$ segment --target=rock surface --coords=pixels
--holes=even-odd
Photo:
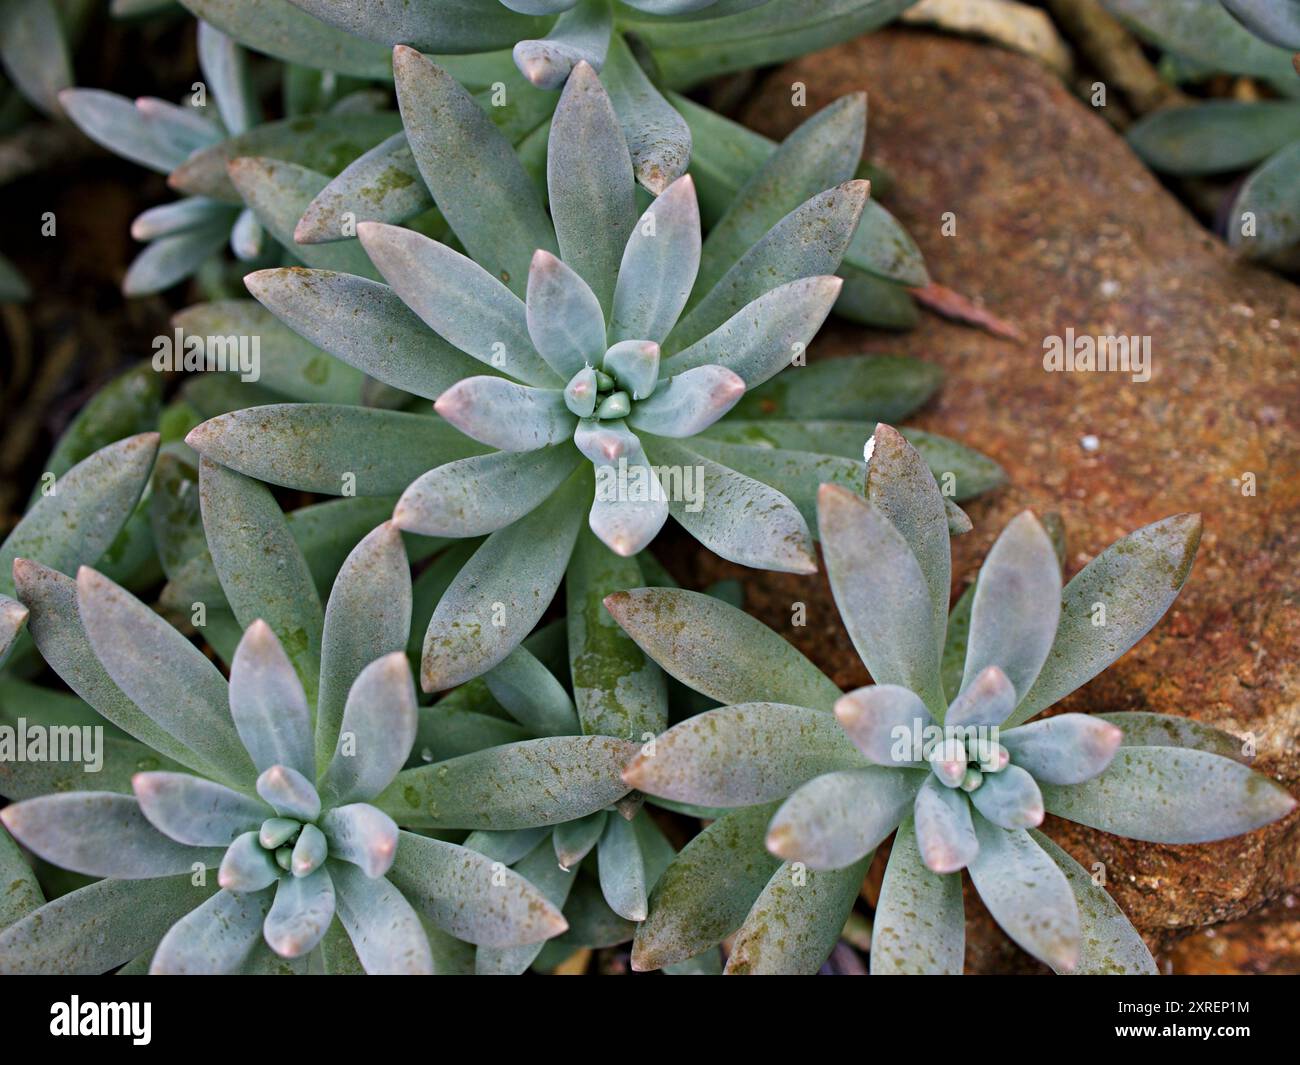
[[[842,325],[828,326],[810,353],[814,359],[862,351],[905,354],[938,362],[948,375],[942,392],[911,424],[955,437],[992,455],[1009,471],[1009,486],[967,506],[976,530],[955,542],[954,593],[966,585],[1001,527],[1022,508],[1060,512],[1066,524],[1068,576],[1124,533],[1175,512],[1203,511],[1206,526],[1192,576],[1169,614],[1133,652],[1060,705],[1072,711],[1147,710],[1190,716],[1257,739],[1257,767],[1300,794],[1300,630],[1296,570],[1300,554],[1300,359],[1300,291],[1278,277],[1238,263],[1149,173],[1102,118],[1032,61],[991,47],[912,31],[889,30],[806,58],[772,73],[742,117],[767,135],[781,138],[803,119],[845,92],[870,91],[869,155],[896,178],[888,205],[919,241],[933,276],[1019,326],[1027,340],[1007,341],[927,315],[917,330],[898,337]],[[1215,949],[1251,955],[1255,969],[1274,964],[1258,955],[1285,940],[1277,966],[1295,965],[1295,917],[1280,901],[1300,887],[1300,813],[1246,837],[1198,847],[1141,844],[1050,819],[1046,829],[1085,866],[1105,862],[1110,891],[1170,967],[1191,972],[1209,965],[1205,952],[1176,942],[1196,928],[1237,919],[1273,901],[1272,913],[1222,929]],[[840,625],[824,579],[753,573],[705,554],[667,559],[694,586],[724,577],[745,577],[748,607],[813,658],[845,688],[868,682]],[[1071,328],[1079,335],[1150,335],[1153,373],[1145,384],[1118,373],[1047,373],[1043,368],[1043,339]],[[968,894],[971,921],[968,971],[1032,970],[1034,963],[1006,940]],[[790,106],[793,82],[807,85],[807,108]],[[791,628],[791,606],[807,603],[807,626]],[[940,235],[944,212],[956,213],[956,236]],[[1241,950],[1221,944],[1240,933]],[[1253,473],[1256,495],[1242,494]]]

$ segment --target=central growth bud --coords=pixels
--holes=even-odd
[[[586,365],[571,378],[565,389],[565,402],[571,413],[582,419],[613,420],[626,418],[631,412],[633,402],[645,399],[654,392],[658,378],[660,350],[657,342],[625,339],[606,349],[600,368]]]

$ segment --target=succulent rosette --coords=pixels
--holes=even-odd
[[[920,456],[893,429],[879,425],[873,437],[865,498],[838,486],[823,486],[818,507],[822,544],[835,600],[857,652],[877,684],[845,694],[758,622],[685,593],[647,588],[610,597],[607,606],[650,657],[679,679],[727,705],[695,716],[664,733],[629,765],[624,779],[646,793],[724,814],[687,846],[661,878],[636,942],[633,965],[649,969],[695,953],[706,942],[737,932],[728,971],[815,971],[835,942],[875,848],[896,831],[873,924],[871,966],[874,973],[961,972],[965,937],[960,872],[964,868],[993,917],[1020,947],[1060,972],[1153,972],[1149,951],[1113,901],[1072,858],[1036,830],[1046,812],[1128,838],[1167,843],[1207,842],[1254,830],[1290,813],[1296,800],[1270,780],[1248,768],[1233,737],[1179,718],[1150,713],[1062,714],[1030,721],[1121,656],[1160,619],[1188,576],[1200,534],[1199,515],[1177,515],[1137,531],[1104,551],[1063,588],[1060,562],[1051,538],[1030,512],[1014,518],[994,544],[972,589],[949,614],[950,556],[942,496]],[[707,648],[683,633],[710,631]]]
[[[451,687],[501,662],[538,621],[565,573],[600,605],[594,575],[646,547],[671,514],[706,547],[741,564],[797,572],[815,569],[810,528],[817,482],[861,483],[860,447],[876,416],[914,407],[935,386],[932,371],[903,359],[858,358],[805,366],[803,354],[841,287],[833,273],[857,225],[868,187],[853,178],[864,130],[865,100],[848,96],[818,113],[772,155],[703,243],[691,178],[683,177],[639,213],[629,150],[604,88],[586,64],[568,79],[551,127],[548,161],[549,216],[520,160],[472,97],[435,64],[411,49],[397,49],[398,93],[415,159],[462,252],[410,230],[372,222],[358,226],[359,242],[319,246],[354,264],[364,249],[388,285],[336,270],[276,270],[248,277],[252,293],[293,331],[387,385],[436,401],[436,416],[315,404],[256,407],[211,420],[192,431],[187,441],[211,460],[274,484],[333,494],[377,495],[404,488],[392,520],[405,531],[450,538],[489,537],[447,589],[426,633],[420,683],[427,691]],[[961,498],[998,482],[997,466],[945,440],[916,435]],[[259,202],[272,203],[287,165],[235,161],[236,171],[261,166],[266,180]],[[599,544],[573,564],[583,517]],[[803,198],[773,219],[770,207],[793,189]],[[793,361],[799,384],[770,380]]]
[[[49,762],[0,762],[0,792],[18,801],[0,814],[14,838],[53,865],[103,879],[46,903],[0,932],[0,959],[18,971],[102,972],[124,964],[169,972],[264,971],[291,962],[290,971],[432,972],[460,967],[466,942],[509,948],[546,939],[565,928],[563,917],[531,884],[476,851],[400,829],[378,801],[410,756],[419,716],[406,651],[413,597],[409,566],[400,533],[386,522],[363,539],[344,560],[323,610],[306,560],[266,487],[206,463],[198,482],[214,568],[220,583],[213,610],[229,609],[246,629],[230,655],[230,680],[189,640],[130,593],[84,565],[75,580],[29,559],[14,561],[17,597],[30,612],[28,625],[41,656],[105,720],[105,756],[93,791],[78,787],[79,767]],[[243,524],[259,532],[255,538],[217,536]],[[192,616],[202,619],[208,604],[199,600]]]

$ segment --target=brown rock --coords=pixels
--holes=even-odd
[[[1003,340],[929,316],[906,336],[888,336],[841,324],[825,329],[813,358],[863,351],[901,353],[938,362],[948,374],[943,391],[911,424],[961,439],[995,457],[1009,473],[1009,486],[968,506],[976,530],[955,543],[955,591],[966,585],[1001,527],[1022,508],[1062,513],[1068,534],[1067,575],[1126,532],[1175,512],[1202,511],[1206,526],[1192,576],[1170,613],[1133,652],[1060,705],[1073,711],[1147,710],[1184,715],[1256,737],[1259,769],[1300,793],[1300,620],[1295,573],[1300,554],[1300,452],[1294,432],[1300,420],[1300,294],[1287,281],[1240,263],[1168,194],[1102,119],[1032,61],[989,46],[895,29],[811,56],[771,73],[744,117],[763,133],[781,138],[802,119],[845,92],[870,90],[869,156],[896,176],[889,204],[922,246],[933,276],[1021,327],[1025,342]],[[1188,930],[1234,919],[1300,888],[1300,814],[1239,839],[1199,847],[1146,845],[1055,821],[1050,832],[1086,866],[1105,861],[1113,895],[1155,947],[1166,947]],[[679,562],[697,582],[744,576],[750,608],[849,688],[868,680],[843,632],[824,579],[757,574],[704,555]],[[1047,373],[1043,368],[1043,337],[1075,334],[1151,336],[1153,375],[1145,384],[1118,373]],[[1025,968],[1005,939],[997,946],[976,918],[968,966],[974,970]],[[1222,931],[1265,943],[1270,917]],[[791,108],[789,86],[806,83],[808,108]],[[791,604],[808,603],[808,626],[791,628]],[[957,235],[940,236],[942,215],[956,213]],[[1255,477],[1257,495],[1242,495],[1248,473]],[[1190,945],[1177,956],[1199,965]]]

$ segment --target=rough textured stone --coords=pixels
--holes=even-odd
[[[1064,711],[1146,710],[1185,715],[1258,738],[1257,768],[1300,792],[1300,619],[1295,572],[1300,553],[1300,453],[1294,429],[1300,419],[1300,297],[1295,286],[1239,262],[1169,195],[1104,121],[1030,60],[991,47],[895,29],[811,56],[771,74],[743,117],[774,138],[844,92],[870,91],[869,155],[897,179],[889,204],[920,242],[933,276],[1020,326],[1026,341],[1006,341],[929,316],[910,335],[890,336],[841,325],[828,326],[810,354],[815,358],[861,351],[903,353],[940,363],[948,376],[943,392],[911,423],[956,437],[989,453],[1008,469],[1009,486],[968,506],[976,530],[955,543],[954,592],[966,585],[1001,527],[1022,508],[1061,513],[1067,529],[1069,575],[1122,534],[1169,514],[1199,509],[1206,523],[1195,569],[1177,603],[1155,630],[1115,666],[1059,705]],[[1300,887],[1300,814],[1248,836],[1202,847],[1140,844],[1053,820],[1047,828],[1085,866],[1105,861],[1111,892],[1156,949],[1168,948],[1189,930],[1239,917]],[[749,608],[815,659],[845,688],[868,680],[841,629],[824,579],[760,574],[685,551],[669,561],[687,579],[704,583],[726,576],[746,578]],[[1152,337],[1153,377],[1145,384],[1116,373],[1046,373],[1042,367],[1044,336],[1130,334]],[[974,915],[967,966],[975,971],[1023,969],[1034,964]],[[1223,929],[1218,942],[1238,933],[1265,943],[1269,917]],[[790,85],[806,83],[808,108],[791,108]],[[791,628],[791,605],[808,603],[807,626]],[[956,212],[957,236],[940,235],[942,215]],[[1254,473],[1258,494],[1242,495],[1242,478]],[[1197,964],[1191,946],[1174,955]]]

